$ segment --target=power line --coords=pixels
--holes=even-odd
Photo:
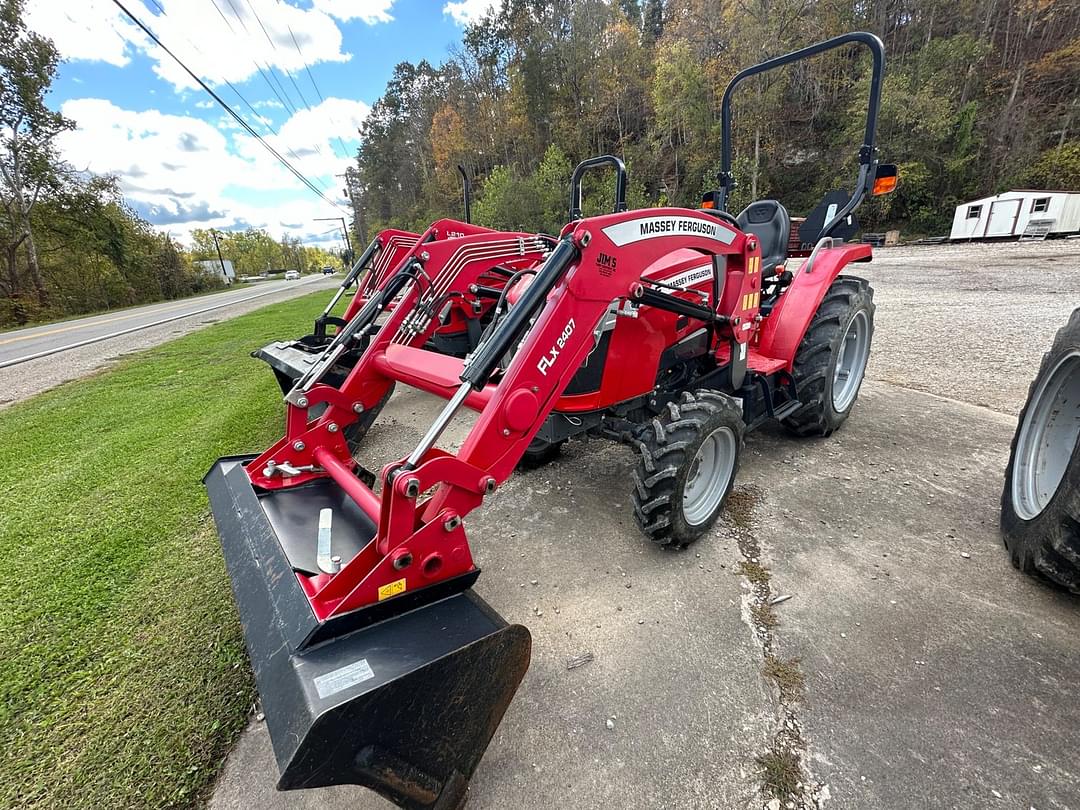
[[[295,113],[296,109],[287,98],[283,98],[281,94],[267,75],[262,66],[252,56],[252,61],[257,71],[272,93],[288,112]],[[240,36],[216,0],[209,0],[214,8],[231,33]],[[235,15],[236,10],[231,1],[227,0]]]
[[[271,46],[272,50],[277,51],[277,44],[269,34],[266,27],[251,0],[246,0],[247,5],[263,33],[267,41]],[[284,67],[280,67],[290,81],[293,87],[300,99],[303,106],[310,111],[310,106],[307,101],[290,71]],[[235,12],[236,9],[232,0],[227,0]],[[273,67],[269,66],[272,74],[273,72]],[[282,84],[282,89],[284,93],[284,87]]]
[[[305,71],[321,102],[325,104],[326,100],[313,75],[297,38],[291,27],[287,25],[291,39],[304,66]],[[336,135],[334,137],[342,151],[342,157],[348,159],[349,155],[348,150],[340,136]],[[330,113],[330,120],[332,125],[338,126],[331,113]]]
[[[254,117],[258,121],[276,137],[280,137],[280,135],[269,119],[258,111],[236,87],[227,79],[223,77],[221,82],[230,88],[240,101],[244,104]],[[211,2],[233,34],[237,34],[215,1],[211,0]],[[296,161],[300,163],[301,159],[291,147],[285,144],[285,151]],[[189,38],[185,38],[188,44],[201,56],[205,56],[200,47]],[[319,183],[323,191],[329,191],[330,185],[317,176],[314,180]],[[150,0],[161,10],[162,16],[168,16],[164,8],[155,0]],[[272,84],[263,76],[272,91],[276,94]],[[253,64],[259,69],[258,63],[253,59]]]
[[[234,15],[246,33],[250,33],[239,11],[234,4],[233,0],[226,0],[230,7],[233,11]]]
[[[111,1],[159,47],[166,53],[221,106],[225,109],[236,122],[262,145],[287,169],[310,190],[331,206],[340,211],[342,210],[333,201],[326,197],[318,187],[291,164],[276,150],[237,113],[203,80],[197,75],[177,56],[140,20],[134,15],[118,0]]]
[[[252,0],[246,0],[247,5],[271,47],[274,52],[278,51],[277,44],[269,34],[257,10],[254,6]],[[285,66],[279,68],[289,80],[292,85],[304,108],[311,112],[311,107],[291,72]],[[318,143],[313,144],[316,153],[322,156],[322,150]],[[235,11],[232,0],[228,1]],[[272,76],[273,74],[273,67],[269,66]],[[287,92],[282,84],[282,91]]]

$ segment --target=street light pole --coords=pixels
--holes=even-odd
[[[342,232],[343,232],[347,249],[352,253],[352,247],[346,220],[342,217],[331,217],[327,218],[315,218],[315,221],[336,221],[341,223]]]

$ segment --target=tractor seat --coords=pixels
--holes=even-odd
[[[763,279],[775,275],[776,268],[785,261],[787,255],[791,224],[789,215],[785,207],[775,200],[759,200],[749,205],[735,218],[742,232],[755,234],[759,242],[762,260],[761,272]]]

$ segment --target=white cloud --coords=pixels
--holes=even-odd
[[[257,109],[269,108],[278,109],[284,109],[284,105],[280,102],[273,99],[267,100],[258,100],[252,103],[252,106]]]
[[[117,66],[125,66],[129,61],[129,43],[142,41],[143,34],[131,23],[120,15],[115,5],[109,0],[31,0],[25,6],[24,15],[27,27],[52,39],[63,56],[68,59],[101,61]]]
[[[461,0],[457,2],[447,2],[443,8],[443,13],[452,17],[456,23],[463,26],[474,23],[484,17],[492,10],[497,8],[499,4],[498,0]]]
[[[195,107],[201,109],[212,109],[216,107],[216,102],[209,99],[201,100],[195,102]]]
[[[105,99],[84,98],[64,102],[62,112],[77,122],[79,129],[61,134],[59,144],[63,156],[78,168],[118,175],[124,196],[156,224],[184,237],[194,228],[251,225],[265,228],[275,235],[290,234],[305,239],[326,230],[311,220],[320,216],[337,216],[339,212],[305,188],[255,140],[238,130],[224,130],[207,121],[189,116],[164,114],[156,110],[137,112],[124,109]],[[305,175],[326,185],[325,195],[345,207],[340,199],[340,180],[332,175],[343,172],[350,159],[334,153],[330,141],[335,135],[356,144],[356,127],[368,110],[364,103],[329,97],[326,102],[292,117],[279,129],[280,137],[267,139],[282,153],[291,148],[299,158],[287,158]],[[268,198],[267,204],[259,204],[260,195]]]
[[[214,84],[243,82],[257,75],[260,68],[294,72],[320,62],[346,62],[352,55],[342,50],[342,33],[336,21],[359,19],[370,24],[389,21],[393,0],[316,0],[312,7],[302,8],[277,0],[156,0],[167,12],[163,14],[150,3],[141,4],[132,0],[126,4],[194,73]],[[170,57],[157,47],[108,0],[27,0],[26,17],[31,28],[53,39],[65,59],[99,61],[119,66],[127,64],[133,51],[142,51],[155,62],[154,71],[178,90],[198,88],[197,83]]]
[[[331,15],[344,22],[354,19],[359,19],[370,25],[382,22],[389,22],[393,20],[389,12],[396,0],[314,0],[314,7]]]

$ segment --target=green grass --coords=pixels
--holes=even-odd
[[[98,376],[67,385],[0,412],[0,560],[0,807],[131,808],[194,805],[204,796],[255,697],[240,630],[201,478],[217,456],[261,449],[279,434],[284,416],[272,371],[247,353],[267,341],[300,333],[326,301],[320,292],[219,324],[136,356]]]

